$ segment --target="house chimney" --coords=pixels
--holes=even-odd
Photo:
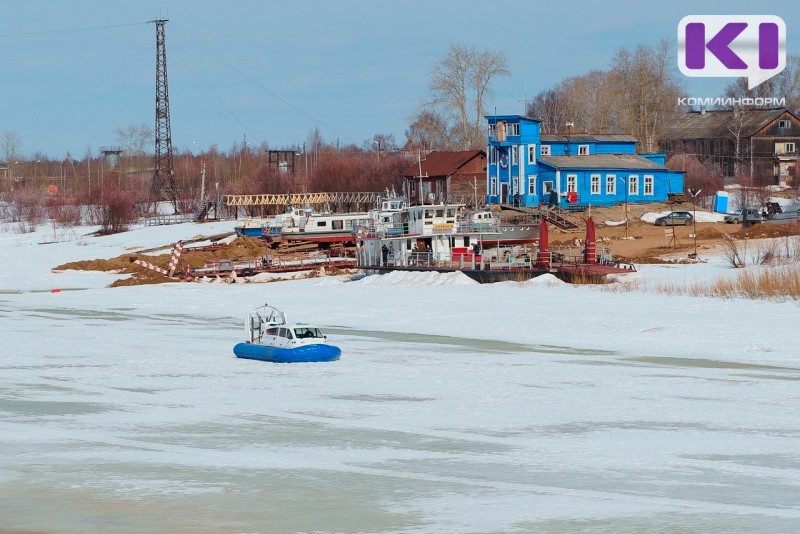
[[[700,108],[700,115],[705,115],[706,111],[706,109],[704,105],[701,105]]]

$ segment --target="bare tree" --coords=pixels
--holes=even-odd
[[[528,115],[541,121],[541,125],[542,133],[558,133],[562,131],[566,123],[571,120],[573,114],[571,102],[569,102],[569,97],[561,83],[554,88],[543,91],[536,95],[532,103],[528,105],[527,110]]]
[[[429,86],[432,98],[431,105],[436,109],[441,109],[445,115],[454,119],[452,131],[462,149],[479,148],[486,144],[483,125],[484,103],[492,96],[491,81],[498,76],[511,76],[506,52],[487,50],[481,51],[467,45],[451,43],[445,56],[433,64]]]
[[[787,55],[785,70],[749,91],[747,87],[747,78],[737,78],[726,86],[724,90],[724,96],[732,98],[783,97],[786,101],[786,107],[796,113],[800,111],[800,55]],[[749,106],[750,109],[767,106],[766,102],[763,106]]]
[[[538,94],[527,108],[528,114],[541,120],[543,133],[561,133],[568,122],[574,125],[575,131],[591,133],[628,133],[634,135],[639,142],[640,150],[650,152],[657,147],[661,131],[677,108],[678,97],[683,90],[672,59],[669,45],[663,41],[655,49],[640,44],[635,50],[620,49],[612,62],[612,68],[608,71],[593,70],[585,74],[563,80],[553,87]]]
[[[427,150],[449,150],[451,147],[448,135],[448,127],[444,118],[439,114],[434,111],[428,111],[422,110],[412,117],[408,128],[405,133],[407,138],[415,145]]]
[[[682,153],[673,155],[667,160],[666,165],[670,170],[682,171],[685,173],[684,186],[684,190],[690,189],[701,190],[708,192],[713,191],[718,191],[724,189],[724,179],[722,170],[718,164],[700,160],[696,155]],[[711,196],[704,196],[702,203],[705,207],[709,207],[706,202]]]
[[[21,157],[21,140],[18,134],[13,130],[6,130],[0,139],[0,150],[8,168],[7,172],[10,179],[14,180],[14,165]]]
[[[662,40],[655,49],[641,44],[634,50],[620,49],[613,61],[612,69],[610,74],[614,79],[618,97],[615,102],[621,113],[622,126],[639,140],[641,151],[652,152],[659,144],[661,131],[677,110],[678,97],[682,91],[682,84],[674,64],[674,55],[667,41]]]
[[[154,141],[154,134],[153,129],[143,122],[140,126],[132,125],[128,125],[127,127],[114,129],[118,144],[123,148],[123,157],[127,158],[130,164],[137,169],[141,169],[145,167],[145,162],[148,153],[147,149]]]
[[[397,144],[395,140],[394,134],[374,134],[372,138],[364,141],[362,149],[368,152],[375,151],[380,156],[384,154],[388,151],[392,151],[396,148]]]

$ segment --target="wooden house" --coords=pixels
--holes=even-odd
[[[691,111],[678,118],[662,135],[663,148],[668,155],[681,154],[692,154],[703,160],[718,164],[724,176],[748,175],[762,185],[798,185],[798,148],[800,144],[800,119],[786,108],[770,109]]]
[[[404,174],[403,193],[410,203],[453,202],[461,202],[467,204],[482,203],[485,194],[486,154],[482,149],[456,152],[434,151],[418,159]]]

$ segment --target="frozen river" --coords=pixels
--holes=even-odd
[[[191,289],[148,288],[0,295],[0,312],[5,347],[0,366],[0,532],[563,532],[584,529],[596,532],[644,531],[788,532],[800,529],[800,421],[796,416],[800,370],[796,365],[639,351],[635,343],[617,350],[592,347],[592,341],[534,344],[531,333],[494,342],[472,328],[445,327],[446,335],[410,335],[382,320],[373,331],[346,324],[347,309],[334,312],[325,329],[344,354],[334,363],[281,365],[235,359],[230,350],[243,334],[238,312],[219,302],[220,291],[237,292],[238,302],[246,298],[241,288]],[[406,312],[437,288],[386,289]],[[374,288],[353,286],[353,304],[363,308]],[[270,292],[290,301],[291,283],[270,284]],[[322,286],[314,290],[326,303],[343,288]],[[487,291],[468,285],[463,292]]]

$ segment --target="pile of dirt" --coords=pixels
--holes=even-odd
[[[709,227],[700,229],[696,233],[698,240],[715,240],[722,239],[723,233],[714,227]]]
[[[267,254],[274,260],[294,260],[304,256],[303,252],[279,252],[271,249],[269,243],[255,237],[239,237],[228,244],[194,247],[186,246],[181,254],[175,274],[179,278],[191,270],[206,267],[209,263],[220,260],[245,261],[259,260]],[[111,287],[129,286],[170,282],[174,280],[156,271],[135,263],[134,259],[140,259],[162,269],[168,270],[172,255],[172,244],[159,249],[166,251],[162,254],[156,255],[127,253],[114,258],[77,261],[56,266],[53,271],[72,270],[99,271],[131,275],[129,277],[112,283]]]
[[[742,239],[746,238],[749,239],[775,238],[789,236],[800,235],[800,223],[796,222],[789,224],[776,224],[768,222],[751,226],[747,228],[743,228],[737,232],[733,234],[734,237]]]

